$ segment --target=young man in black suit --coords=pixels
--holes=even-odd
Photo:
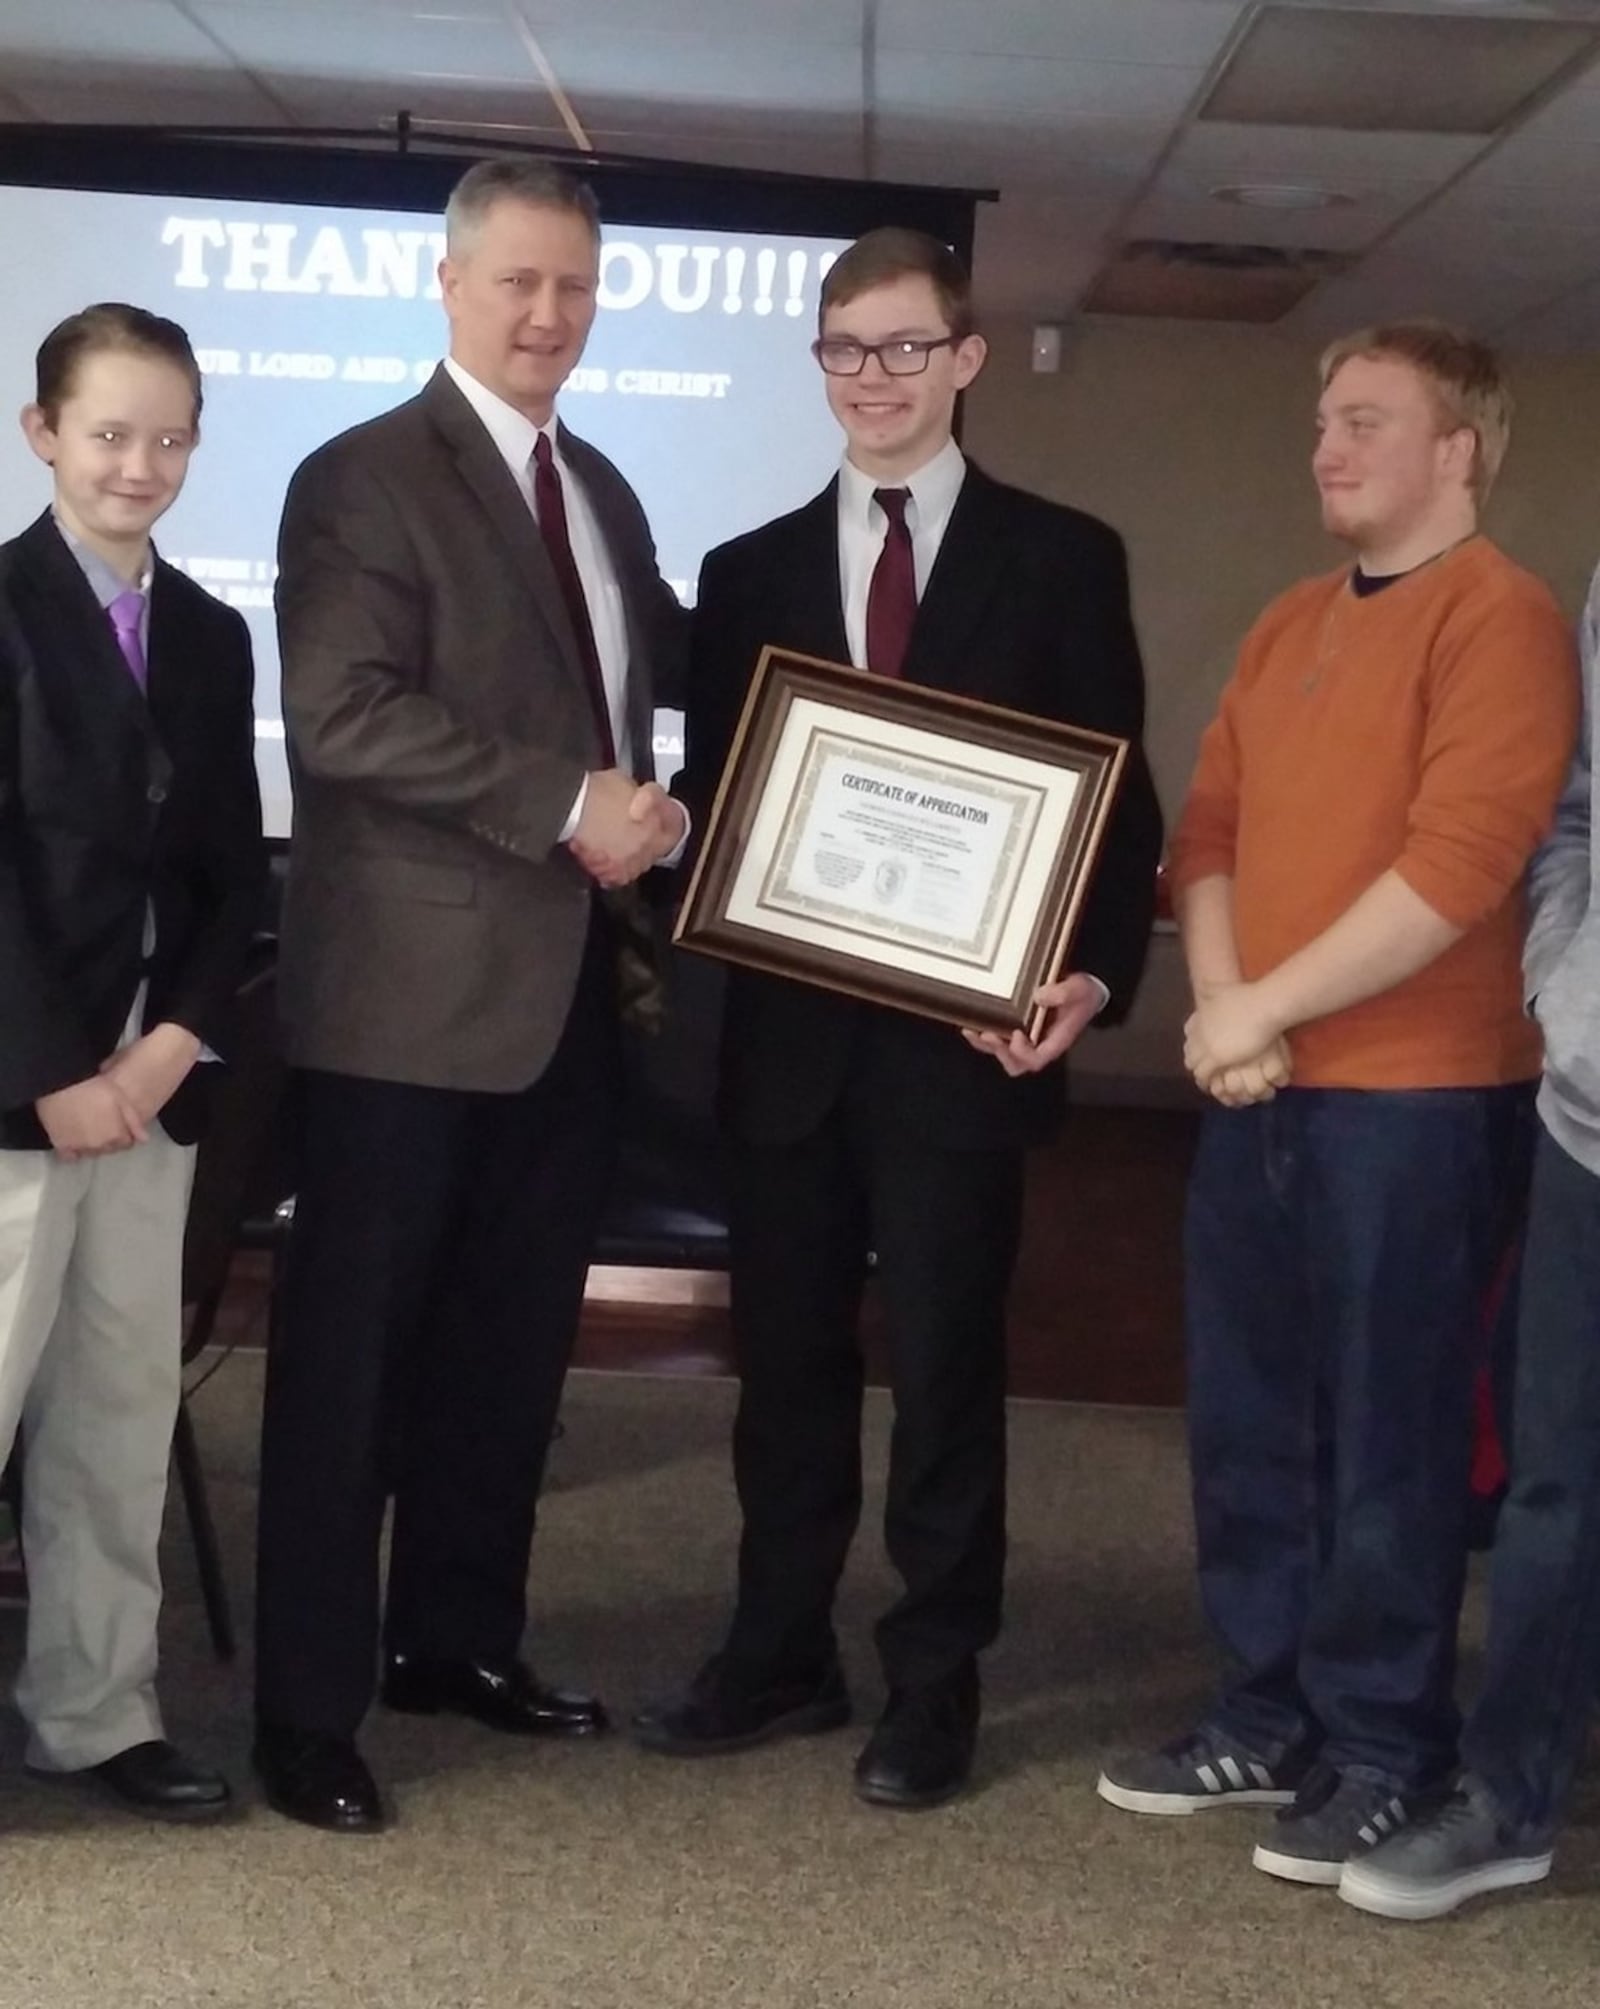
[[[1142,966],[1152,915],[1161,820],[1142,752],[1143,684],[1121,539],[1096,519],[995,482],[966,460],[951,436],[956,399],[985,362],[965,272],[944,245],[914,232],[880,229],[847,250],[825,280],[816,353],[848,449],[837,479],[807,506],[711,553],[703,567],[695,625],[682,791],[701,829],[761,647],[769,643],[1132,739],[1136,746],[1077,942],[1074,972],[1039,995],[1051,1013],[1038,1041],[968,1033],[777,977],[736,970],[729,977],[719,1097],[729,1144],[732,1309],[743,1383],[733,1453],[744,1522],[736,1612],[726,1641],[682,1696],[641,1716],[636,1729],[649,1748],[684,1755],[738,1749],[784,1733],[837,1727],[850,1715],[831,1620],[834,1593],[859,1516],[862,1365],[856,1322],[869,1251],[877,1257],[896,1411],[884,1532],[905,1592],[877,1627],[889,1701],[856,1766],[856,1791],[876,1805],[928,1807],[958,1792],[970,1770],[979,1711],[978,1654],[999,1631],[1004,1553],[1005,1304],[1020,1235],[1025,1149],[1052,1133],[1062,1109],[1061,1058],[1092,1019],[1125,1013]]]
[[[182,329],[139,308],[105,303],[63,321],[39,349],[36,401],[22,413],[27,440],[53,473],[52,509],[0,551],[0,1460],[25,1425],[24,1544],[29,1580],[28,1649],[17,1691],[32,1770],[86,1776],[135,1811],[180,1819],[218,1813],[228,1804],[227,1782],[167,1744],[153,1690],[161,1587],[156,1553],[179,1388],[181,1243],[204,1092],[203,1044],[219,1035],[257,921],[265,867],[254,764],[251,655],[243,620],[154,554],[149,532],[180,491],[198,435],[201,377]]]

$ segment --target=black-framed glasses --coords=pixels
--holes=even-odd
[[[855,376],[861,374],[869,358],[876,357],[886,374],[897,377],[909,377],[927,372],[931,353],[940,348],[957,346],[963,338],[953,333],[937,338],[899,338],[884,343],[867,344],[850,337],[822,337],[812,343],[812,353],[825,373],[834,376]]]

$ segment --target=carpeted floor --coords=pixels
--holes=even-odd
[[[15,1719],[0,1733],[0,2004],[5,2009],[324,2009],[712,2009],[835,2009],[1056,2009],[1056,2005],[1271,2005],[1271,2009],[1549,2009],[1592,2002],[1600,1973],[1600,1806],[1592,1787],[1546,1889],[1423,1929],[1384,1925],[1251,1869],[1252,1814],[1144,1822],[1103,1807],[1092,1787],[1104,1748],[1181,1728],[1205,1691],[1207,1665],[1193,1604],[1180,1426],[1171,1414],[1021,1405],[1013,1413],[1013,1586],[1008,1633],[989,1660],[979,1790],[948,1809],[909,1818],[861,1808],[848,1790],[859,1731],[691,1765],[643,1757],[620,1736],[593,1748],[513,1747],[466,1723],[375,1717],[366,1747],[399,1803],[400,1825],[378,1839],[327,1838],[275,1818],[245,1788],[242,1817],[214,1830],[163,1830],[22,1774]],[[725,1450],[732,1391],[725,1382],[575,1376],[538,1545],[534,1645],[544,1672],[598,1683],[618,1711],[691,1667],[719,1630],[734,1534]],[[223,1669],[209,1656],[182,1519],[173,1515],[164,1689],[173,1734],[245,1777],[249,1663]],[[233,1585],[247,1605],[259,1356],[230,1359],[195,1403]],[[889,1588],[869,1530],[841,1600],[841,1632],[864,1716],[878,1706],[869,1627]],[[0,1612],[0,1660],[8,1674],[20,1644],[19,1615]],[[878,1477],[887,1412],[874,1397],[869,1448]]]

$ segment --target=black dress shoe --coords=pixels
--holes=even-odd
[[[891,1689],[887,1704],[855,1766],[855,1789],[860,1798],[872,1804],[909,1811],[934,1807],[958,1795],[971,1775],[979,1711],[978,1681],[975,1669],[935,1684]]]
[[[147,1739],[86,1770],[110,1796],[126,1808],[146,1816],[169,1820],[197,1820],[211,1818],[226,1812],[232,1800],[228,1783],[220,1773],[187,1760],[174,1746],[165,1741]]]
[[[269,1805],[287,1817],[310,1826],[342,1833],[373,1833],[387,1826],[387,1815],[377,1785],[352,1740],[290,1727],[263,1723],[258,1725],[251,1759]]]
[[[387,1707],[407,1713],[432,1714],[444,1711],[466,1715],[494,1729],[516,1735],[573,1737],[600,1734],[610,1726],[605,1709],[597,1698],[543,1686],[520,1660],[497,1665],[469,1659],[445,1660],[394,1652],[387,1661],[381,1698]]]
[[[632,1721],[636,1740],[647,1750],[678,1756],[714,1755],[745,1750],[784,1736],[822,1733],[844,1726],[850,1719],[851,1703],[838,1662],[833,1660],[818,1674],[754,1685],[718,1653],[706,1663],[683,1696],[644,1708]]]

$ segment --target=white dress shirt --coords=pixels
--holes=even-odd
[[[570,545],[590,618],[619,768],[632,774],[632,749],[627,700],[628,645],[624,604],[616,570],[583,485],[562,455],[554,415],[544,428],[482,385],[451,357],[443,365],[486,429],[536,520],[532,460],[539,433],[547,435],[563,489]],[[574,825],[583,794],[581,789],[570,823]]]
[[[911,492],[904,516],[912,539],[916,592],[920,604],[965,478],[967,462],[953,439],[949,439],[930,460],[908,477],[883,482],[861,471],[847,456],[841,464],[838,483],[838,536],[841,594],[849,656],[856,668],[868,668],[866,643],[867,605],[872,575],[887,537],[888,516],[872,498],[877,488],[905,488]],[[1100,992],[1097,1014],[1110,999],[1109,988],[1093,973],[1086,973]]]
[[[905,517],[912,541],[917,596],[920,603],[965,477],[966,462],[959,448],[951,438],[930,461],[908,478],[891,482],[875,480],[846,458],[841,465],[838,486],[840,582],[847,640],[853,665],[867,668],[866,637],[867,604],[871,578],[885,541],[889,519],[872,497],[878,487],[903,487],[911,491]]]
[[[586,490],[561,453],[555,416],[543,427],[485,387],[452,357],[444,358],[444,369],[485,427],[537,523],[532,459],[541,431],[549,438],[553,460],[562,484],[570,545],[590,619],[619,769],[630,776],[635,772],[627,696],[628,650],[626,618],[620,581]],[[556,841],[567,842],[576,830],[589,786],[585,775]],[[666,868],[678,864],[688,841],[688,815],[679,805],[684,824],[684,837],[659,863]]]

